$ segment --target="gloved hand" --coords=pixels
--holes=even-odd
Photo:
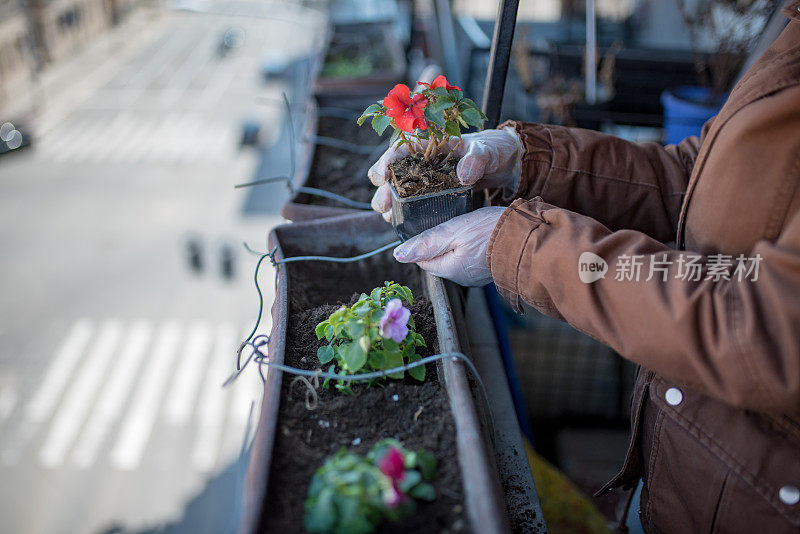
[[[457,137],[450,140],[450,146],[457,146],[453,157],[461,157],[456,170],[460,182],[464,185],[472,185],[477,189],[483,189],[503,186],[516,190],[519,181],[521,164],[522,146],[515,129],[510,126],[500,129],[492,129],[463,135],[459,145]],[[388,170],[389,164],[408,155],[409,151],[407,145],[402,145],[397,151],[390,147],[368,171],[370,182],[379,187],[372,200],[372,208],[382,214],[387,221],[391,207],[391,190],[387,182],[389,174]]]
[[[505,208],[501,207],[484,207],[470,213],[453,218],[412,238],[395,248],[394,257],[402,263],[415,262],[422,268],[437,276],[449,279],[463,286],[482,286],[492,282],[492,277],[487,263],[486,252],[491,234]]]

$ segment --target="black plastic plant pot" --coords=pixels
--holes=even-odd
[[[464,186],[443,191],[405,198],[400,197],[392,183],[391,187],[392,200],[391,223],[400,239],[404,241],[455,217],[472,211],[472,190],[470,186]]]

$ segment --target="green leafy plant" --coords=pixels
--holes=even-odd
[[[409,309],[413,304],[413,295],[408,287],[388,281],[383,286],[373,289],[369,295],[362,293],[357,302],[351,306],[342,306],[327,319],[316,326],[315,332],[318,339],[325,339],[328,343],[318,349],[317,356],[322,365],[330,364],[328,373],[359,374],[401,367],[407,363],[417,362],[422,358],[416,352],[416,347],[427,346],[424,337],[415,331],[415,324]],[[410,376],[420,381],[425,380],[425,367],[421,365],[407,371]],[[338,390],[347,393],[351,392],[350,383],[340,380],[334,385]],[[403,379],[404,372],[390,374],[388,378]],[[330,381],[326,379],[324,386],[329,386]]]
[[[432,83],[417,82],[421,88],[412,94],[405,84],[397,84],[382,101],[367,107],[357,121],[360,126],[369,118],[373,129],[380,135],[390,126],[395,130],[390,141],[396,149],[405,144],[408,148],[411,155],[421,154],[426,161],[432,161],[438,156],[447,152],[445,160],[450,158],[460,143],[462,129],[467,129],[471,126],[480,128],[486,118],[475,102],[465,97],[459,87],[450,85],[444,76],[439,75]],[[449,142],[454,138],[459,138],[456,143]]]
[[[429,482],[434,478],[436,471],[436,458],[427,450],[408,451],[395,439],[386,439],[377,443],[365,457],[349,452],[343,448],[325,462],[313,475],[305,505],[305,527],[311,534],[369,534],[383,521],[397,521],[416,512],[416,500],[431,501],[435,499],[435,490]]]

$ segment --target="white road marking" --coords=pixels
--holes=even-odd
[[[73,325],[66,339],[56,353],[48,370],[37,391],[26,406],[26,416],[34,422],[42,422],[52,414],[55,405],[69,380],[89,341],[93,330],[92,323],[86,319],[81,319]]]
[[[138,321],[133,324],[110,374],[107,378],[99,400],[95,403],[93,412],[87,422],[73,454],[73,459],[78,467],[85,469],[93,465],[99,450],[110,429],[118,419],[137,376],[152,335],[152,325],[146,321]]]
[[[125,144],[130,134],[136,127],[138,123],[133,113],[121,113],[122,118],[115,129],[109,132],[100,139],[93,161],[97,162],[108,161],[115,159],[117,150],[120,145]]]
[[[16,405],[17,397],[16,391],[10,386],[6,386],[0,393],[0,423],[2,423],[12,412]]]
[[[263,392],[263,385],[256,365],[252,361],[228,388],[230,390],[226,428],[223,438],[220,462],[228,463],[238,457],[246,438],[252,437],[258,418],[261,397]],[[247,324],[241,333],[241,337],[237,341],[237,347],[250,333],[252,329],[252,324]],[[246,346],[242,353],[242,364],[246,361],[253,349]],[[249,424],[251,436],[245,436]],[[231,374],[235,368],[235,361],[229,370]],[[267,377],[267,368],[262,369]]]
[[[194,466],[201,471],[209,471],[213,469],[216,463],[219,450],[225,416],[225,403],[228,397],[228,391],[221,386],[234,367],[235,355],[237,347],[237,331],[234,325],[229,323],[225,323],[220,325],[217,331],[214,351],[198,404],[198,429],[191,455]]]
[[[104,120],[94,120],[92,121],[84,122],[79,126],[64,128],[67,131],[61,132],[69,141],[64,145],[60,146],[57,151],[50,155],[55,162],[62,163],[76,160],[78,156],[82,151],[93,150],[96,139],[102,136],[103,132],[109,126]]]
[[[77,377],[72,383],[58,411],[39,455],[40,462],[46,467],[53,468],[60,466],[68,450],[79,431],[98,389],[101,384],[108,366],[122,335],[122,324],[116,320],[109,320],[102,325],[95,345],[81,368]]]
[[[181,326],[173,320],[163,326],[155,342],[150,359],[138,384],[128,414],[124,420],[115,445],[111,453],[111,462],[114,467],[121,470],[134,470],[139,466],[156,420],[172,366],[179,349]]]
[[[212,342],[212,337],[208,323],[198,322],[190,330],[187,342],[180,352],[180,356],[174,372],[174,380],[168,396],[165,411],[165,417],[170,424],[177,425],[184,425],[188,423],[191,417],[198,389],[201,381]]]

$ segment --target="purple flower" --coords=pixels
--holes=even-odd
[[[410,311],[403,306],[400,299],[392,299],[386,305],[384,314],[380,320],[379,327],[379,332],[382,337],[387,339],[392,338],[396,343],[401,343],[408,334],[408,330],[407,324],[410,317]]]

